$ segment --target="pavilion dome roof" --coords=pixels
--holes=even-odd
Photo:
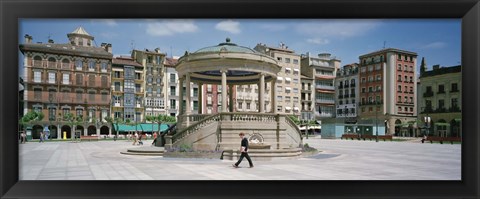
[[[231,43],[229,38],[226,38],[226,42],[221,43],[215,46],[213,46],[202,48],[198,50],[195,52],[193,53],[207,53],[226,52],[245,53],[255,53],[253,54],[260,53],[256,51],[247,47],[241,46],[236,45],[238,44],[232,43]]]

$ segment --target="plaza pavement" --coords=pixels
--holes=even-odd
[[[239,168],[232,168],[233,160],[208,159],[167,158],[155,156],[145,156],[123,155],[118,152],[137,146],[132,146],[130,141],[120,140],[115,142],[111,141],[85,142],[78,143],[70,142],[49,142],[45,143],[31,142],[21,144],[19,149],[20,161],[20,180],[404,180],[461,180],[461,144],[436,144],[413,142],[385,142],[319,139],[319,137],[311,138],[303,141],[323,152],[316,155],[292,160],[254,161],[255,168],[248,168],[248,163],[245,159]],[[149,145],[152,140],[146,140],[144,144]]]

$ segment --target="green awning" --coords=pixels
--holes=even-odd
[[[143,124],[131,125],[133,126],[122,124],[118,124],[116,129],[121,132],[131,132],[135,131],[144,132],[152,132],[152,128],[153,130],[154,131],[158,131],[158,124]],[[168,129],[168,125],[164,124],[161,124],[160,130],[162,131]]]
[[[450,126],[450,124],[448,123],[434,123],[434,125],[441,126]]]
[[[461,122],[463,120],[461,118],[460,118],[453,119],[457,122]]]

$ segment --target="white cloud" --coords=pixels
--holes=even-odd
[[[151,35],[152,36],[168,36],[176,34],[186,33],[190,33],[198,31],[198,26],[196,25],[195,24],[193,20],[165,20],[167,21],[155,22],[151,22],[147,24],[147,28],[146,30],[147,34]]]
[[[311,38],[306,40],[308,41],[306,42],[320,45],[328,44],[329,42],[329,40],[328,39],[316,38]]]
[[[276,32],[277,31],[282,31],[286,29],[287,27],[286,25],[278,24],[263,24],[265,25],[261,25],[260,28],[270,31]]]
[[[381,25],[381,21],[377,20],[316,20],[312,21],[301,23],[296,26],[296,31],[303,34],[312,35],[320,35],[323,37],[338,37],[342,38],[353,37],[363,35],[376,28]]]
[[[118,25],[115,19],[95,19],[91,21],[94,23],[102,23],[110,27],[114,27]]]
[[[443,42],[432,42],[434,43],[430,43],[425,45],[420,48],[424,49],[439,49],[445,47],[447,44]]]
[[[225,20],[227,21],[218,22],[220,23],[216,24],[215,28],[219,30],[229,32],[235,34],[237,34],[241,32],[240,27],[239,28],[240,23],[232,20]]]

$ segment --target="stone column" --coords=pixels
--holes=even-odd
[[[179,77],[179,104],[178,102],[179,109],[178,107],[179,112],[179,116],[182,116],[183,114],[183,77]],[[176,108],[174,107],[173,107],[171,108]]]
[[[233,94],[233,85],[228,85],[229,89],[228,93],[229,95],[229,112],[233,112],[234,110]]]
[[[260,74],[259,92],[259,111],[260,113],[264,113],[265,111],[265,99],[264,95],[265,91],[265,74],[263,73]]]
[[[190,115],[191,113],[191,103],[190,105],[191,99],[191,90],[190,90],[191,88],[190,73],[187,73],[186,76],[186,97],[185,95],[186,101],[186,108],[185,113],[186,115]]]
[[[220,71],[222,74],[222,111],[220,112],[227,112],[227,108],[226,104],[227,100],[227,79],[226,74],[227,70],[222,70]]]
[[[96,135],[99,136],[100,136],[100,128],[96,128]]]
[[[61,125],[57,125],[57,139],[61,140],[62,138]]]
[[[271,99],[272,113],[276,113],[277,112],[276,103],[277,98],[276,97],[276,78],[274,78],[271,82]]]
[[[203,110],[202,111],[203,107],[203,83],[199,83],[198,86],[198,113],[201,114],[202,114]]]
[[[88,134],[88,126],[86,129],[84,126],[84,136],[87,136]],[[72,135],[75,135],[75,132],[73,132]]]

